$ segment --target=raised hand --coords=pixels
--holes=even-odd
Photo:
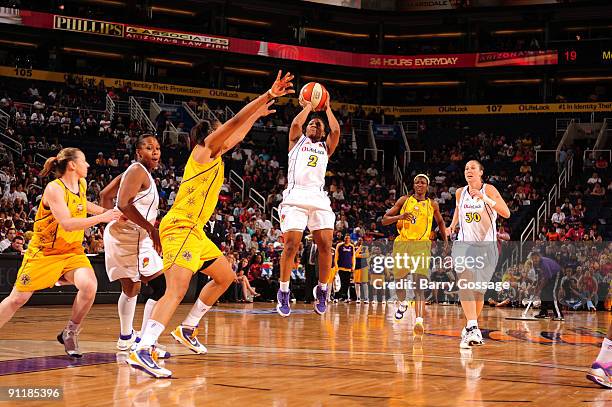
[[[279,70],[275,81],[272,86],[268,92],[272,98],[276,98],[282,96],[295,93],[295,91],[293,88],[293,83],[291,82],[294,77],[289,71],[282,77],[282,70]]]
[[[257,114],[259,117],[263,117],[267,116],[276,112],[275,108],[271,110],[269,108],[274,104],[274,100],[272,100],[267,103],[258,109]]]

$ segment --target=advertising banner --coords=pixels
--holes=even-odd
[[[172,46],[196,48],[306,62],[358,68],[420,70],[466,68],[482,68],[506,66],[547,65],[555,65],[559,62],[557,50],[455,54],[417,55],[406,56],[357,53],[338,51],[261,41],[185,32],[171,29],[165,29],[110,22],[20,10],[17,14],[14,9],[5,9],[4,14],[0,9],[0,22],[93,35],[113,37],[137,41],[150,42]]]

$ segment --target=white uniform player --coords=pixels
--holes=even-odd
[[[467,322],[462,332],[462,338],[459,348],[468,349],[475,345],[480,345],[484,343],[477,321],[483,307],[486,288],[495,271],[498,259],[496,223],[498,214],[506,219],[510,216],[510,212],[502,197],[494,186],[485,184],[482,180],[484,168],[477,160],[471,160],[466,164],[464,173],[467,185],[456,192],[456,207],[453,219],[447,233],[451,232],[456,225],[460,226],[457,240],[453,245],[452,255],[454,264],[454,268],[458,276],[458,284],[461,303]]]
[[[128,278],[135,282],[139,282],[141,276],[148,277],[160,271],[163,267],[163,261],[154,248],[153,243],[147,232],[130,220],[120,219],[108,224],[104,232],[105,259],[107,272],[110,282],[123,278]],[[152,224],[157,220],[159,197],[154,179],[143,165],[137,162],[128,167],[127,171],[133,166],[139,165],[147,172],[151,186],[146,190],[138,192],[134,199],[133,204],[143,217]],[[120,192],[123,181],[123,176],[119,188]]]
[[[281,230],[284,233],[290,230],[304,231],[307,226],[311,231],[325,229],[334,229],[335,215],[331,208],[331,202],[324,189],[328,158],[327,146],[324,141],[314,142],[303,134],[288,155],[288,184],[283,193],[283,200],[279,206]]]
[[[326,312],[328,283],[332,277],[331,268],[331,256],[335,215],[331,208],[330,200],[324,189],[328,161],[338,145],[340,134],[340,127],[330,107],[328,97],[325,109],[325,113],[330,130],[329,134],[325,134],[325,124],[319,116],[311,118],[304,133],[304,125],[312,110],[311,103],[302,103],[303,109],[293,120],[289,134],[288,173],[288,183],[279,208],[281,229],[283,233],[284,246],[280,261],[280,270],[279,289],[277,293],[277,312],[285,318],[291,314],[289,281],[304,230],[308,227],[318,248],[319,283],[313,290],[315,312],[321,315]]]

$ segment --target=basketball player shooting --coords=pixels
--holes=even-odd
[[[288,173],[288,185],[283,194],[283,200],[279,206],[281,230],[283,233],[284,247],[280,263],[280,286],[277,296],[277,312],[284,317],[288,317],[291,311],[289,283],[292,266],[306,226],[313,234],[314,240],[318,247],[319,282],[313,291],[315,312],[321,315],[326,312],[327,285],[332,263],[331,254],[335,216],[328,196],[324,189],[326,172],[328,161],[338,145],[340,133],[340,126],[330,107],[329,96],[324,90],[327,99],[324,108],[331,132],[325,138],[325,125],[321,117],[314,117],[309,121],[304,135],[303,127],[313,109],[312,102],[299,98],[303,109],[294,119],[291,125],[289,136]]]

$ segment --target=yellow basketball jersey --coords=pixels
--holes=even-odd
[[[224,167],[221,155],[211,162],[204,164],[197,163],[193,157],[193,152],[186,165],[181,184],[173,206],[163,219],[159,229],[164,231],[178,227],[188,227],[192,228],[197,225],[197,229],[202,230],[204,226],[212,214],[217,204],[219,194],[224,178]]]
[[[414,196],[410,196],[405,202],[400,211],[400,214],[408,213],[412,213],[416,219],[412,222],[405,220],[401,220],[397,222],[397,227],[399,235],[397,240],[418,240],[429,241],[433,217],[433,207],[429,198],[423,201],[418,201]]]
[[[28,253],[33,254],[41,250],[44,255],[65,254],[73,253],[78,254],[84,253],[83,244],[84,234],[84,230],[67,231],[62,228],[54,217],[49,207],[45,207],[41,199],[35,218],[33,229],[34,233],[28,248]],[[64,197],[72,218],[83,218],[87,217],[87,200],[86,193],[87,185],[85,179],[79,180],[79,190],[78,194],[68,189],[59,178],[51,182],[58,184],[64,191]]]

